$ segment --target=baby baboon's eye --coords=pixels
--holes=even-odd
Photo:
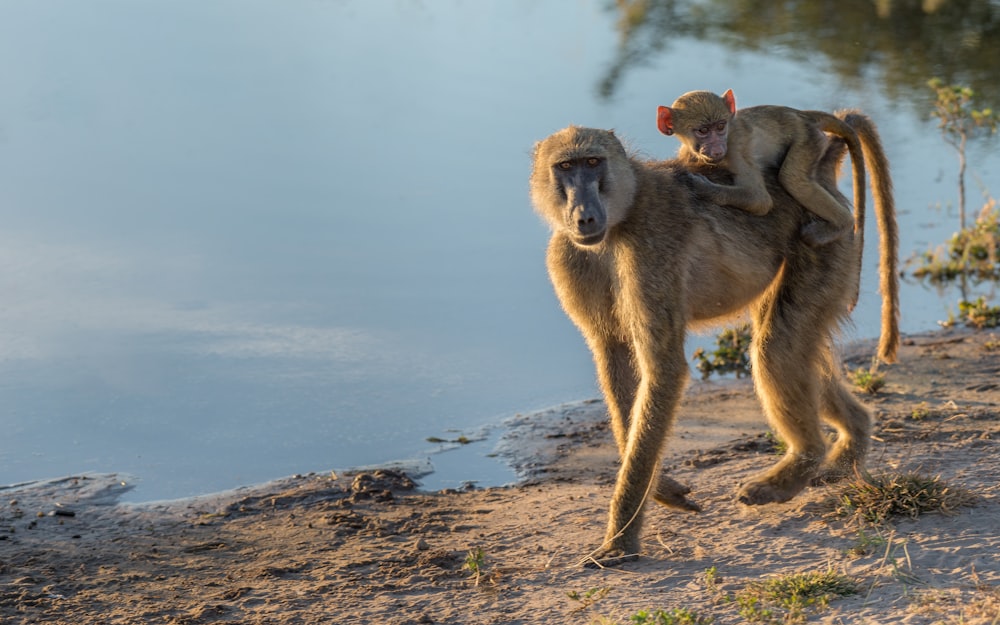
[[[725,121],[721,121],[717,124],[716,129],[718,132],[722,132],[726,127],[726,123]]]
[[[595,157],[591,157],[586,160],[587,165],[590,167],[596,167],[601,161],[601,159]]]
[[[568,170],[572,168],[572,164],[568,161],[564,161],[557,164],[557,168],[558,167],[563,170]]]

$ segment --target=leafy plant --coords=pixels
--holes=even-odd
[[[1000,265],[996,262],[1000,253],[1000,213],[995,199],[990,198],[985,203],[973,225],[954,233],[946,244],[933,251],[928,251],[910,261],[911,265],[918,262],[922,263],[911,272],[915,277],[927,280],[933,284],[947,283],[963,276],[967,276],[977,281],[1000,279]]]
[[[859,368],[852,372],[849,376],[855,386],[859,389],[865,392],[873,395],[878,393],[885,384],[885,376],[877,372],[874,368],[869,369]]]
[[[718,575],[717,567],[713,566],[705,570],[704,579],[706,589],[713,594],[720,594],[721,592],[718,585],[720,579]]]
[[[701,616],[694,612],[684,608],[674,608],[668,611],[658,610],[652,613],[643,610],[634,614],[629,618],[629,622],[639,625],[710,625],[713,621],[712,617]]]
[[[979,297],[976,301],[970,302],[963,300],[959,302],[959,313],[962,320],[967,325],[980,329],[997,327],[1000,323],[1000,306],[991,306],[987,305],[983,297]]]
[[[750,326],[746,324],[741,326],[726,329],[716,337],[716,349],[708,355],[703,348],[698,348],[693,355],[693,360],[698,361],[696,367],[701,373],[703,379],[707,379],[714,373],[718,374],[735,373],[737,378],[750,375],[750,362],[748,352],[751,341]]]
[[[958,186],[959,198],[959,229],[965,229],[965,175],[967,163],[966,148],[969,140],[987,132],[995,133],[1000,125],[1000,117],[988,107],[979,110],[973,109],[974,92],[971,88],[959,85],[945,85],[941,79],[933,78],[926,83],[935,95],[933,115],[939,122],[939,128],[945,141],[955,149],[959,160]]]
[[[998,340],[996,336],[991,334],[990,336],[982,345],[983,350],[989,352],[1000,350],[1000,340]]]
[[[927,402],[921,402],[911,411],[910,418],[915,421],[921,421],[931,417],[933,413]]]
[[[788,444],[778,436],[778,434],[768,429],[765,433],[765,438],[773,444],[773,453],[776,455],[782,456],[788,451]]]
[[[858,581],[845,575],[828,570],[820,573],[797,573],[751,582],[735,598],[741,616],[751,623],[797,623],[805,621],[810,611],[814,612],[827,609],[831,599],[858,593]]]
[[[482,548],[478,547],[469,551],[465,559],[464,568],[468,569],[474,576],[474,585],[478,587],[480,579],[484,572],[485,556]]]
[[[579,609],[583,609],[591,607],[606,596],[610,591],[610,587],[594,587],[581,594],[575,591],[568,592],[567,595],[570,599],[580,603]]]

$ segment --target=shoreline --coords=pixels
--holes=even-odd
[[[704,512],[694,514],[649,505],[642,538],[643,557],[616,569],[583,569],[577,563],[601,542],[618,455],[599,402],[580,402],[535,423],[520,423],[522,436],[509,441],[510,448],[530,458],[535,445],[546,449],[543,460],[523,465],[530,477],[513,486],[421,492],[405,474],[384,470],[347,474],[308,474],[195,498],[148,504],[110,503],[116,487],[86,478],[35,501],[23,493],[0,504],[0,622],[107,624],[160,622],[178,625],[342,623],[433,624],[624,623],[641,611],[682,609],[714,619],[716,625],[746,622],[734,601],[722,601],[755,580],[781,574],[835,570],[856,579],[862,591],[806,614],[808,622],[901,624],[992,623],[1000,614],[1000,400],[1000,351],[988,332],[947,330],[905,337],[899,364],[883,368],[888,384],[878,395],[861,397],[876,416],[869,470],[873,473],[920,471],[976,493],[975,506],[860,531],[830,516],[826,501],[836,492],[832,486],[810,487],[788,503],[748,508],[733,499],[739,481],[776,461],[750,384],[704,385],[687,395],[663,464],[672,477],[689,486]],[[871,361],[863,346],[848,353],[845,366],[854,369]],[[76,502],[51,498],[68,490],[78,495]],[[716,571],[713,589],[705,584],[707,570]]]

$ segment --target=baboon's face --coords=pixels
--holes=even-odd
[[[635,183],[621,144],[611,132],[577,128],[569,128],[550,137],[536,146],[534,167],[531,179],[531,192],[536,208],[555,230],[561,231],[577,245],[587,247],[603,242],[610,227],[621,221],[632,199]]]
[[[727,155],[728,126],[736,111],[735,97],[730,89],[722,97],[706,91],[688,92],[676,100],[672,107],[660,106],[657,111],[657,124],[660,132],[666,135],[675,135],[686,147],[690,153],[705,163],[716,164]]]
[[[590,155],[584,157],[572,158],[555,163],[552,167],[553,180],[557,191],[564,203],[563,209],[565,230],[577,244],[585,246],[602,242],[607,230],[607,211],[600,194],[602,182],[607,174],[607,161],[602,156]]]

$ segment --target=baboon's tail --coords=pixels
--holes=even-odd
[[[851,159],[852,166],[854,213],[854,232],[855,240],[859,246],[863,248],[864,228],[866,213],[866,191],[865,186],[867,153],[863,153],[863,146],[855,129],[840,117],[821,111],[805,111],[822,131],[838,136],[843,139],[847,146]],[[856,303],[856,296],[850,305],[851,309]]]
[[[899,287],[897,263],[899,241],[893,192],[888,160],[885,154],[874,122],[860,111],[851,109],[834,113],[854,130],[861,143],[871,176],[871,186],[879,232],[880,278],[880,291],[882,295],[881,334],[878,349],[878,356],[884,363],[895,363],[900,340],[898,325],[899,317]]]

